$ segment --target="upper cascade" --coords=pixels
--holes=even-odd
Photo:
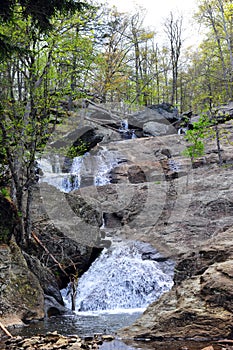
[[[107,184],[111,182],[110,171],[115,167],[116,167],[121,159],[117,152],[109,151],[102,147],[96,154],[87,153],[83,156],[75,157],[73,160],[69,171],[63,171],[62,167],[62,163],[64,163],[64,156],[63,158],[56,155],[51,158],[44,158],[37,162],[43,173],[40,179],[41,182],[46,182],[64,192],[69,192],[83,187],[92,185],[99,186]]]

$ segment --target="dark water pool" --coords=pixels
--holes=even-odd
[[[115,334],[117,330],[133,323],[141,314],[141,312],[137,311],[129,313],[86,313],[70,314],[63,316],[50,317],[42,321],[36,322],[24,327],[10,329],[13,335],[31,336],[37,334],[45,334],[49,331],[51,332],[56,330],[60,333],[66,335],[78,334],[80,337],[91,336],[97,333],[106,334]]]

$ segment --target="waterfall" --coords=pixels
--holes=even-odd
[[[79,280],[77,289],[76,306],[76,311],[106,311],[115,310],[116,312],[120,310],[144,309],[150,304],[171,288],[173,284],[173,275],[174,263],[168,260],[161,262],[145,259],[145,253],[142,252],[150,245],[133,241],[129,242],[114,243],[108,250],[104,249],[100,256],[94,262],[91,266],[88,271],[83,274]],[[154,250],[153,256],[160,254]],[[69,302],[66,297],[67,306],[69,307]]]
[[[132,139],[137,138],[136,133],[135,135],[135,130],[129,129],[128,121],[127,119],[123,119],[122,121],[121,119],[121,125],[119,129],[120,134],[123,139]]]
[[[111,170],[117,166],[122,157],[119,157],[115,152],[106,150],[107,149],[104,149],[97,153],[97,154],[94,159],[95,159],[96,168],[97,170],[94,175],[94,185],[99,186],[104,185],[108,183],[110,183],[111,180],[109,175]]]
[[[128,121],[129,120],[125,119],[121,121],[121,130],[123,130],[127,131],[128,129]]]
[[[69,192],[80,187],[80,169],[81,171],[83,161],[85,156],[79,157],[74,158],[73,163],[69,172],[63,172],[62,167],[64,161],[64,157],[60,157],[59,155],[52,156],[47,158],[43,158],[37,161],[38,162],[38,166],[41,170],[43,174],[40,178],[40,182],[45,182],[49,184],[54,186],[60,190],[64,192]]]
[[[133,139],[137,138],[136,133],[135,135],[135,130],[132,130],[131,138]]]
[[[60,157],[56,154],[49,158],[44,158],[38,161],[38,165],[44,174],[40,177],[40,182],[46,182],[64,192],[69,192],[78,188],[92,185],[99,186],[109,183],[111,179],[109,174],[112,169],[117,166],[121,158],[115,151],[109,151],[103,148],[95,154],[87,153],[83,156],[77,157],[74,158],[70,169],[68,172],[62,172],[62,166],[64,163],[64,157]]]
[[[182,127],[178,129],[178,135],[185,134],[186,134],[186,133],[188,129],[186,127]]]

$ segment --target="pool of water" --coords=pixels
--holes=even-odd
[[[125,312],[117,313],[116,311],[111,313],[103,312],[86,312],[74,314],[68,314],[64,316],[58,316],[47,318],[42,321],[39,321],[23,327],[10,329],[13,335],[32,336],[38,334],[45,334],[49,331],[52,332],[56,330],[60,333],[66,335],[78,334],[80,337],[91,336],[98,333],[105,334],[115,334],[119,329],[129,325],[133,323],[141,314],[143,310],[133,310],[130,312]]]

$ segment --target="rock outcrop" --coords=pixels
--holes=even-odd
[[[37,278],[29,269],[21,250],[12,238],[13,233],[17,239],[19,228],[19,220],[16,208],[9,200],[1,195],[0,198],[0,293],[1,297],[0,310],[0,319],[3,324],[10,324],[28,322],[34,319],[41,319],[44,315],[44,294]]]
[[[1,322],[8,325],[23,322],[29,322],[33,319],[40,319],[44,317],[44,294],[37,278],[29,269],[20,249],[15,242],[11,241],[10,240],[9,245],[0,245],[0,289],[1,299],[0,308]]]
[[[124,329],[121,333],[122,336],[138,338],[143,339],[148,338],[152,340],[172,339],[194,339],[198,340],[223,338],[232,336],[233,330],[233,310],[232,306],[233,294],[233,240],[233,228],[219,234],[205,243],[202,249],[191,252],[182,257],[176,267],[175,284],[170,292],[166,293],[157,301],[149,306],[142,316],[131,327]]]
[[[47,316],[62,314],[68,312],[65,306],[59,289],[66,287],[72,276],[79,276],[87,270],[90,265],[102,250],[97,243],[100,233],[99,227],[102,225],[102,212],[98,206],[86,202],[84,198],[76,194],[64,194],[52,186],[44,184],[39,188],[35,188],[32,206],[32,216],[33,236],[22,258],[24,261],[25,269],[28,268],[28,272],[35,282],[39,286],[38,293],[42,293],[43,313]],[[67,209],[71,217],[67,216]],[[12,301],[14,293],[12,288]],[[38,240],[34,240],[34,235]],[[9,266],[9,261],[5,266]],[[16,278],[20,279],[20,275]],[[9,307],[9,314],[11,310]]]
[[[164,135],[175,134],[176,132],[176,131],[173,126],[169,123],[161,123],[153,121],[148,121],[150,122],[144,123],[143,128],[144,137],[145,136],[160,136]]]
[[[155,122],[169,125],[168,124],[172,125],[173,123],[178,121],[178,110],[168,103],[161,103],[163,104],[152,105],[147,108],[145,108],[138,112],[133,114],[129,117],[129,122],[133,125],[143,128],[144,124],[150,122]]]
[[[80,146],[84,143],[88,151],[101,141],[106,142],[121,140],[123,138],[131,138],[132,134],[138,137],[151,136],[159,136],[177,133],[175,125],[179,122],[178,110],[168,103],[164,103],[143,107],[137,112],[131,110],[129,105],[116,104],[112,103],[108,104],[97,104],[90,102],[86,109],[81,109],[77,119],[77,112],[70,113],[69,119],[60,126],[57,126],[56,131],[53,136],[52,147],[58,148],[66,146]],[[125,134],[120,131],[123,120],[127,120],[129,130]]]
[[[181,253],[185,253],[191,249],[195,249],[201,244],[210,238],[226,230],[233,225],[232,176],[232,146],[224,144],[222,155],[226,165],[220,168],[217,164],[217,155],[214,151],[214,142],[210,143],[207,147],[205,157],[199,159],[194,168],[189,160],[182,155],[187,143],[181,135],[173,135],[161,137],[154,137],[110,143],[111,150],[117,150],[124,161],[112,170],[111,175],[114,183],[95,188],[91,187],[83,188],[77,192],[90,201],[96,201],[101,208],[105,222],[104,232],[114,237],[118,236],[127,239],[141,240],[149,243],[166,255],[177,256]]]
[[[73,146],[80,150],[79,154],[81,155],[93,148],[97,143],[101,142],[104,136],[96,127],[86,126],[82,126],[84,127],[75,128],[73,127],[71,132],[67,132],[64,136],[62,132],[57,135],[58,139],[52,142],[51,145],[52,148],[58,149],[62,147],[67,147],[68,149]]]
[[[2,220],[0,226],[1,245],[0,264],[1,271],[0,280],[1,303],[0,308],[1,321],[5,324],[28,322],[34,319],[40,319],[47,316],[62,314],[68,311],[65,307],[60,291],[69,282],[71,277],[77,274],[79,276],[86,271],[101,250],[95,243],[99,238],[99,228],[102,224],[102,212],[92,204],[88,203],[81,197],[74,194],[62,194],[52,186],[43,184],[43,191],[35,188],[34,195],[34,200],[32,204],[32,213],[33,235],[26,251],[22,252],[20,248],[11,239],[12,234],[17,232],[18,218],[17,213],[12,203],[3,197],[0,198]],[[64,214],[66,204],[73,216],[73,222]],[[49,197],[43,201],[41,197],[42,194]],[[63,199],[58,202],[56,196]],[[39,240],[34,240],[34,235]]]

